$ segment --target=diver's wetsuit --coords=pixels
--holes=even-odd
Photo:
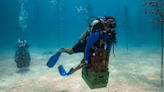
[[[84,52],[87,41],[87,39],[91,33],[95,32],[95,30],[99,29],[101,32],[100,39],[93,45],[96,46],[98,48],[104,48],[105,46],[105,42],[107,44],[106,49],[106,50],[110,52],[110,51],[112,44],[112,43],[116,43],[116,38],[114,29],[112,32],[112,30],[106,31],[108,32],[103,32],[104,28],[103,30],[103,24],[102,23],[98,23],[93,27],[91,32],[87,31],[85,35],[86,36],[80,39],[82,39],[82,43],[80,40],[77,44],[74,45],[72,49],[74,53],[83,52]],[[103,43],[100,47],[100,42],[102,39]]]
[[[82,42],[79,41],[78,43],[74,45],[72,49],[74,53],[83,52],[84,52],[86,44],[86,41]]]
[[[71,54],[80,52],[84,52],[84,57],[81,62],[77,67],[73,68],[71,68],[71,69],[67,74],[63,68],[63,66],[59,66],[59,72],[63,75],[69,75],[73,73],[81,68],[82,68],[82,66],[87,64],[89,63],[88,60],[89,62],[88,56],[92,53],[94,53],[96,48],[104,48],[102,49],[106,48],[106,52],[107,50],[110,54],[111,47],[113,43],[115,44],[116,42],[115,31],[112,29],[116,27],[110,27],[107,25],[106,26],[103,20],[101,22],[101,19],[97,19],[97,22],[96,20],[92,22],[92,23],[83,34],[80,38],[80,39],[77,44],[74,45],[71,49],[69,48],[62,48],[60,49],[58,53],[51,57],[48,63],[46,64],[50,67],[54,66],[54,65],[58,59],[60,55],[61,54],[57,54],[59,53],[63,53],[61,52],[67,53],[71,55]],[[106,30],[105,31],[106,27],[110,29],[111,28],[111,30]],[[51,61],[56,61],[52,63],[51,62]]]
[[[115,31],[109,30],[105,32],[105,30],[103,33],[103,29],[99,30],[102,31],[99,33],[101,33],[99,37],[101,37],[94,43],[93,47],[94,46],[98,48],[105,48],[105,43],[106,45],[106,49],[110,54],[111,47],[114,42],[115,45],[116,41]],[[89,32],[91,35],[94,31],[95,33],[95,30],[100,29],[99,27],[95,27],[95,29],[91,32],[87,31],[85,36],[82,37],[84,38],[83,41],[79,41],[78,43],[73,46],[72,51],[73,53],[84,52],[84,59],[82,59],[81,63],[76,67],[69,72],[71,74],[80,69],[80,67],[81,69],[83,65],[88,63],[89,62],[85,60],[87,60],[87,55],[89,54],[85,53],[85,48],[87,44],[87,38],[89,38]],[[94,48],[90,50],[90,53],[94,53],[95,48],[94,50]],[[85,57],[86,55],[86,59]]]

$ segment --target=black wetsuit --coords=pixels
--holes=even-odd
[[[87,41],[87,37],[89,36],[89,34],[85,36],[82,43],[80,40],[78,43],[74,45],[72,49],[74,53],[83,52],[84,52]],[[98,22],[98,23],[94,25],[91,32],[97,31],[95,30],[97,29],[101,29],[102,31],[103,27],[103,24],[100,22]]]

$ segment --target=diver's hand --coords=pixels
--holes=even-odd
[[[116,46],[117,41],[115,40],[113,40],[113,42]]]
[[[88,64],[88,60],[85,60],[85,64]]]

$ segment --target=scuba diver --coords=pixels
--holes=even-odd
[[[109,54],[110,53],[112,45],[116,44],[116,35],[115,31],[116,23],[115,19],[111,16],[106,16],[103,18],[96,18],[86,29],[82,35],[81,35],[79,40],[77,44],[76,44],[71,48],[62,48],[54,55],[50,58],[47,64],[48,67],[50,68],[54,66],[58,59],[61,53],[66,53],[70,54],[70,55],[75,53],[84,52],[84,58],[79,65],[75,68],[71,68],[69,72],[67,74],[63,68],[63,66],[61,65],[58,67],[59,69],[60,74],[64,76],[67,75],[71,74],[81,68],[84,64],[86,65],[88,64],[90,51],[93,51],[94,53],[95,48],[106,48]]]
[[[18,39],[17,44],[17,49],[15,55],[15,61],[17,65],[17,68],[24,68],[29,67],[30,63],[31,60],[30,55],[27,49],[29,46],[30,45],[28,45],[26,40]]]

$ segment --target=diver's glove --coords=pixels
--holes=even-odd
[[[88,60],[85,60],[85,64],[88,64]]]

